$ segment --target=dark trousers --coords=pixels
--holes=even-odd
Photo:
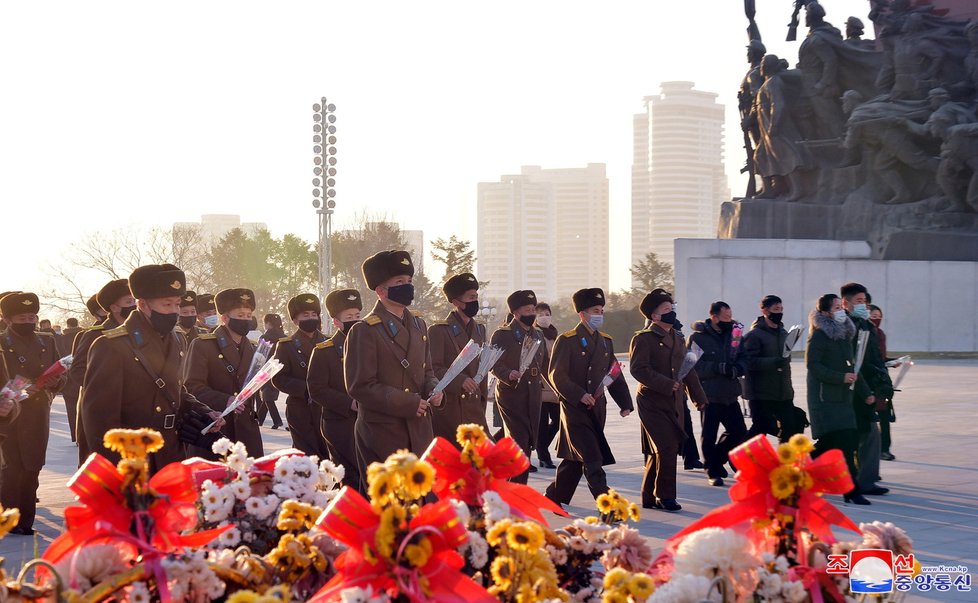
[[[893,413],[892,400],[888,404],[887,408],[882,411],[878,412],[879,418],[879,425],[881,436],[881,452],[889,453],[891,444],[891,429],[890,425],[892,420],[891,414]]]
[[[601,459],[587,463],[568,459],[563,459],[558,465],[554,482],[547,487],[546,494],[550,499],[562,504],[569,504],[583,475],[586,479],[590,492],[595,499],[600,495],[606,493],[608,489],[606,474],[601,464]]]
[[[0,472],[0,503],[5,509],[18,508],[20,512],[19,522],[16,527],[21,528],[32,528],[35,520],[40,468],[34,469],[26,466],[21,447],[14,441],[8,440],[3,444],[2,453],[4,466]]]
[[[66,408],[67,420],[69,425],[71,441],[76,442],[76,432],[77,406],[79,398],[80,388],[70,379],[62,393]]]
[[[683,404],[684,410],[684,430],[686,437],[683,443],[681,451],[685,465],[694,464],[700,460],[698,448],[693,430],[693,426],[688,399],[686,399]]]
[[[857,479],[858,473],[856,463],[856,453],[858,445],[859,437],[858,433],[856,429],[844,429],[830,432],[822,435],[816,440],[812,454],[812,458],[816,458],[823,453],[829,450],[836,449],[842,451],[851,477],[854,485],[852,492],[858,492],[858,488],[855,484]]]
[[[328,450],[320,428],[322,417],[322,408],[318,405],[290,397],[287,401],[286,410],[286,416],[294,447],[310,456],[315,455],[322,459],[329,458]]]
[[[748,434],[748,438],[762,434],[778,436],[780,442],[787,442],[791,436],[803,431],[796,426],[794,405],[791,400],[774,401],[770,400],[749,400],[749,407],[752,424]]]
[[[707,473],[709,478],[718,478],[723,476],[723,466],[728,460],[729,451],[744,442],[747,436],[747,431],[740,405],[735,401],[729,404],[709,403],[701,412],[702,446]],[[724,428],[725,432],[718,443],[717,436],[721,424]]]
[[[270,385],[266,385],[260,392],[260,397],[261,403],[257,405],[257,420],[259,425],[263,425],[266,416],[271,415],[273,426],[278,426],[282,425],[282,420],[276,405],[276,402],[279,396],[279,391]]]
[[[556,403],[543,402],[541,406],[540,423],[539,423],[536,447],[537,457],[542,462],[552,463],[552,458],[550,452],[549,447],[560,428],[560,405]]]
[[[677,447],[670,447],[668,443],[655,443],[653,453],[646,456],[645,469],[641,486],[642,503],[646,506],[654,505],[656,499],[665,500],[676,499],[677,465],[678,451]],[[695,451],[695,439],[688,438],[684,446],[692,439]]]

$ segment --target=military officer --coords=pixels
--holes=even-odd
[[[64,399],[71,440],[73,442],[77,441],[75,433],[76,425],[77,404],[80,385],[69,378],[66,378],[66,384],[62,391],[62,395]],[[74,340],[86,330],[79,326],[77,318],[71,317],[66,320],[66,327],[63,334],[62,344],[58,346],[60,355],[66,355],[71,354],[74,347]]]
[[[174,332],[179,316],[179,305],[186,288],[184,272],[172,264],[139,266],[128,278],[131,295],[136,299],[136,310],[130,313],[122,325],[107,331],[96,339],[89,352],[80,405],[82,421],[89,450],[100,453],[116,463],[120,456],[103,445],[104,434],[112,428],[150,428],[160,432],[164,440],[164,447],[150,457],[150,473],[154,474],[167,464],[183,460],[186,456],[178,429],[178,418],[185,422],[200,417],[209,417],[218,422],[212,431],[218,432],[223,423],[218,414],[186,392],[182,371],[186,345],[183,335]],[[189,429],[189,435],[197,437],[197,441],[182,440],[204,447],[209,441],[199,435],[199,429]]]
[[[199,328],[199,332],[211,332],[218,326],[220,322],[214,300],[214,295],[207,293],[201,294],[196,297],[195,305],[197,318],[197,325]]]
[[[220,291],[213,299],[222,324],[214,332],[201,334],[191,343],[186,368],[186,387],[188,392],[215,411],[223,412],[245,384],[245,379],[255,352],[255,346],[247,337],[256,305],[254,291],[242,288],[232,288]],[[249,400],[226,418],[226,423],[222,431],[231,441],[239,441],[244,443],[250,456],[257,458],[263,456],[262,438],[255,414],[253,401]],[[208,457],[212,451],[203,451]]]
[[[20,412],[16,425],[2,445],[3,466],[0,481],[0,503],[6,508],[20,508],[20,520],[11,533],[25,535],[33,534],[33,526],[36,510],[36,497],[39,484],[39,474],[44,464],[50,428],[50,407],[55,392],[64,384],[63,380],[48,385],[43,389],[32,391],[30,397],[20,403]],[[60,359],[53,335],[37,331],[39,300],[35,294],[26,292],[7,293],[0,301],[0,314],[6,327],[1,339],[4,371],[9,376],[18,375],[33,380]]]
[[[505,429],[505,435],[512,438],[529,458],[535,443],[539,423],[544,371],[550,359],[544,335],[534,326],[537,298],[532,290],[520,290],[511,294],[506,300],[513,318],[495,331],[490,343],[505,350],[491,371],[497,379],[496,398]],[[531,345],[532,341],[539,341],[536,352],[525,371],[520,370],[521,355],[524,345]],[[529,469],[512,480],[524,484],[528,481]]]
[[[433,438],[429,407],[441,405],[443,394],[431,395],[437,383],[431,365],[426,325],[423,319],[409,310],[414,298],[414,266],[409,253],[402,250],[380,251],[363,262],[362,271],[366,282],[379,298],[370,313],[350,329],[344,361],[345,378],[348,392],[358,402],[358,414],[355,427],[358,465],[362,481],[366,475],[366,469],[372,462],[383,462],[391,454],[403,448],[421,456]]]
[[[321,431],[331,460],[345,467],[343,483],[355,489],[360,488],[360,476],[357,464],[355,434],[355,427],[357,415],[357,402],[347,393],[343,368],[343,360],[347,336],[353,325],[359,322],[362,305],[360,293],[352,288],[331,291],[324,301],[335,330],[334,335],[329,339],[316,345],[311,356],[307,378],[307,385],[311,400],[322,409]]]
[[[328,458],[328,451],[320,429],[322,416],[321,407],[310,402],[306,381],[309,361],[314,347],[325,340],[326,336],[322,333],[321,306],[318,297],[308,293],[295,296],[287,304],[290,316],[297,329],[292,335],[278,339],[274,356],[284,367],[273,377],[272,382],[276,389],[287,394],[286,417],[294,447],[309,455]]]
[[[104,320],[88,329],[75,340],[72,352],[73,359],[69,374],[69,382],[79,386],[78,408],[76,412],[76,436],[78,448],[79,467],[91,453],[85,433],[83,414],[80,408],[83,398],[81,391],[87,369],[89,352],[95,340],[105,332],[120,326],[136,307],[136,301],[130,290],[127,279],[117,279],[105,284],[96,295],[97,302],[106,316]]]
[[[187,290],[181,300],[179,314],[178,326],[186,337],[189,347],[196,338],[203,330],[197,327],[197,312],[196,305],[197,297],[195,292],[191,290]]]
[[[435,376],[439,379],[443,377],[464,346],[471,340],[480,345],[486,342],[486,328],[474,320],[479,311],[478,289],[479,285],[477,278],[471,273],[464,273],[450,277],[443,286],[444,294],[454,308],[444,320],[433,323],[428,332],[430,342],[432,365]],[[487,379],[478,384],[474,381],[479,365],[478,359],[474,361],[445,388],[444,404],[432,414],[434,435],[455,443],[457,427],[462,424],[479,424],[489,434],[486,418],[487,391]]]
[[[621,417],[629,416],[634,407],[624,376],[620,373],[605,389],[601,384],[615,362],[612,338],[600,330],[603,325],[605,296],[601,288],[587,288],[575,292],[572,299],[580,320],[576,328],[566,332],[557,338],[549,365],[550,380],[557,391],[561,410],[557,456],[562,459],[558,466],[554,482],[547,489],[546,495],[557,503],[566,504],[570,502],[582,476],[586,479],[591,494],[596,498],[608,490],[606,474],[602,466],[616,463],[604,433],[608,393],[612,396],[619,407]]]
[[[95,320],[95,324],[99,324],[104,321],[108,314],[99,305],[97,299],[97,294],[93,294],[86,302],[86,307],[88,311]]]

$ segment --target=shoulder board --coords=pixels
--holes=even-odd
[[[608,339],[613,341],[613,337],[607,333],[599,331],[600,335]]]
[[[36,331],[35,333],[39,336],[46,338],[54,339],[54,335],[51,333]]]
[[[111,339],[127,335],[128,334],[127,327],[123,325],[104,332],[104,337]]]
[[[435,321],[431,323],[431,326],[446,325],[448,325],[448,321],[444,320],[438,320],[440,321]]]
[[[87,328],[88,331],[95,331],[102,330],[104,329],[104,325],[100,324],[98,324]]]
[[[420,319],[424,319],[424,315],[420,313],[414,312],[412,312],[413,316]]]
[[[368,316],[364,320],[365,323],[372,326],[379,324],[383,321],[380,316],[373,314]]]
[[[507,323],[500,326],[495,330],[510,331],[511,331],[512,327]]]
[[[644,330],[639,330],[635,332],[636,335],[648,333],[650,333],[653,331],[650,329],[642,329]]]
[[[327,340],[317,344],[314,349],[321,349],[330,348],[334,346],[334,344],[332,340]]]
[[[278,338],[278,343],[282,343],[290,341],[293,338],[290,336],[286,336],[288,337],[283,337],[279,339]],[[203,337],[202,335],[199,337]]]
[[[561,336],[564,337],[572,338],[576,336],[576,329],[573,329],[563,333]]]
[[[197,339],[204,340],[216,340],[217,338],[216,334],[212,333],[204,333],[199,335],[198,334]]]

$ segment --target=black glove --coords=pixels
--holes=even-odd
[[[210,432],[202,434],[201,431],[213,421],[209,416],[194,409],[186,409],[181,414],[181,422],[179,428],[178,434],[180,441],[186,444],[209,450],[215,442],[224,436],[220,431],[214,432]]]
[[[782,358],[779,364],[780,369],[781,368],[788,368],[790,365],[791,359],[792,358],[788,357],[786,358]]]
[[[720,368],[721,372],[725,377],[730,378],[735,378],[735,373],[734,368],[730,363],[720,362]]]

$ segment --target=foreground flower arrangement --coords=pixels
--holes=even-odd
[[[163,442],[152,430],[114,430],[105,435],[106,445],[123,457],[116,466],[94,454],[68,483],[78,502],[65,510],[66,530],[34,564],[37,584],[26,582],[26,571],[11,581],[0,570],[0,600],[94,601],[227,601],[231,603],[310,602],[555,602],[608,603],[729,601],[820,602],[852,600],[847,580],[827,572],[828,559],[861,548],[890,549],[898,556],[912,553],[912,540],[898,527],[877,522],[857,526],[820,496],[848,491],[852,486],[841,455],[832,451],[812,460],[810,440],[800,435],[776,448],[760,435],[730,453],[738,470],[730,504],[711,512],[673,536],[658,557],[632,523],[640,521],[640,509],[613,489],[596,499],[597,514],[551,527],[542,511],[567,517],[563,510],[531,488],[507,480],[525,471],[529,462],[510,438],[492,443],[479,426],[462,425],[454,443],[437,437],[421,458],[403,451],[369,467],[367,496],[340,486],[344,468],[289,449],[256,460],[248,457],[242,444],[221,440],[213,446],[221,462],[194,459],[168,466],[150,479],[147,459]],[[17,510],[0,510],[0,538],[17,522]],[[861,541],[838,543],[832,525],[861,534]]]

